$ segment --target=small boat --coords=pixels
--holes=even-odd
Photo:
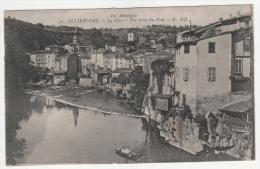
[[[233,146],[230,146],[220,147],[221,146],[215,147],[215,150],[220,151],[226,151],[234,147],[234,144]]]
[[[120,156],[124,158],[130,159],[134,159],[139,155],[137,154],[129,149],[130,148],[116,148],[116,153]]]

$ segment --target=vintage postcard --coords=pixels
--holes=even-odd
[[[234,5],[182,6],[125,8],[63,9],[4,10],[5,78],[6,154],[6,165],[78,164],[146,163],[232,161],[255,160],[255,122],[254,99],[254,30],[253,14],[254,6],[249,4]]]

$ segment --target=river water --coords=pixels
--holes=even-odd
[[[152,162],[169,162],[227,160],[235,160],[229,156],[224,154],[217,155],[212,152],[204,152],[196,156],[180,150],[166,144],[161,140],[157,131],[145,123],[142,119],[118,115],[106,115],[102,113],[70,106],[59,103],[48,98],[28,95],[23,95],[7,101],[7,119],[7,164],[26,164],[81,163],[129,163]],[[115,152],[115,148],[125,146],[132,148],[143,156],[134,161],[125,159],[119,156]]]

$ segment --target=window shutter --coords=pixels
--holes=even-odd
[[[208,77],[208,81],[210,81],[210,70],[209,69],[211,68],[208,68],[207,73]]]

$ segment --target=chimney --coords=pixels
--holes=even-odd
[[[223,21],[223,20],[222,16],[220,19],[219,17],[219,21]]]

